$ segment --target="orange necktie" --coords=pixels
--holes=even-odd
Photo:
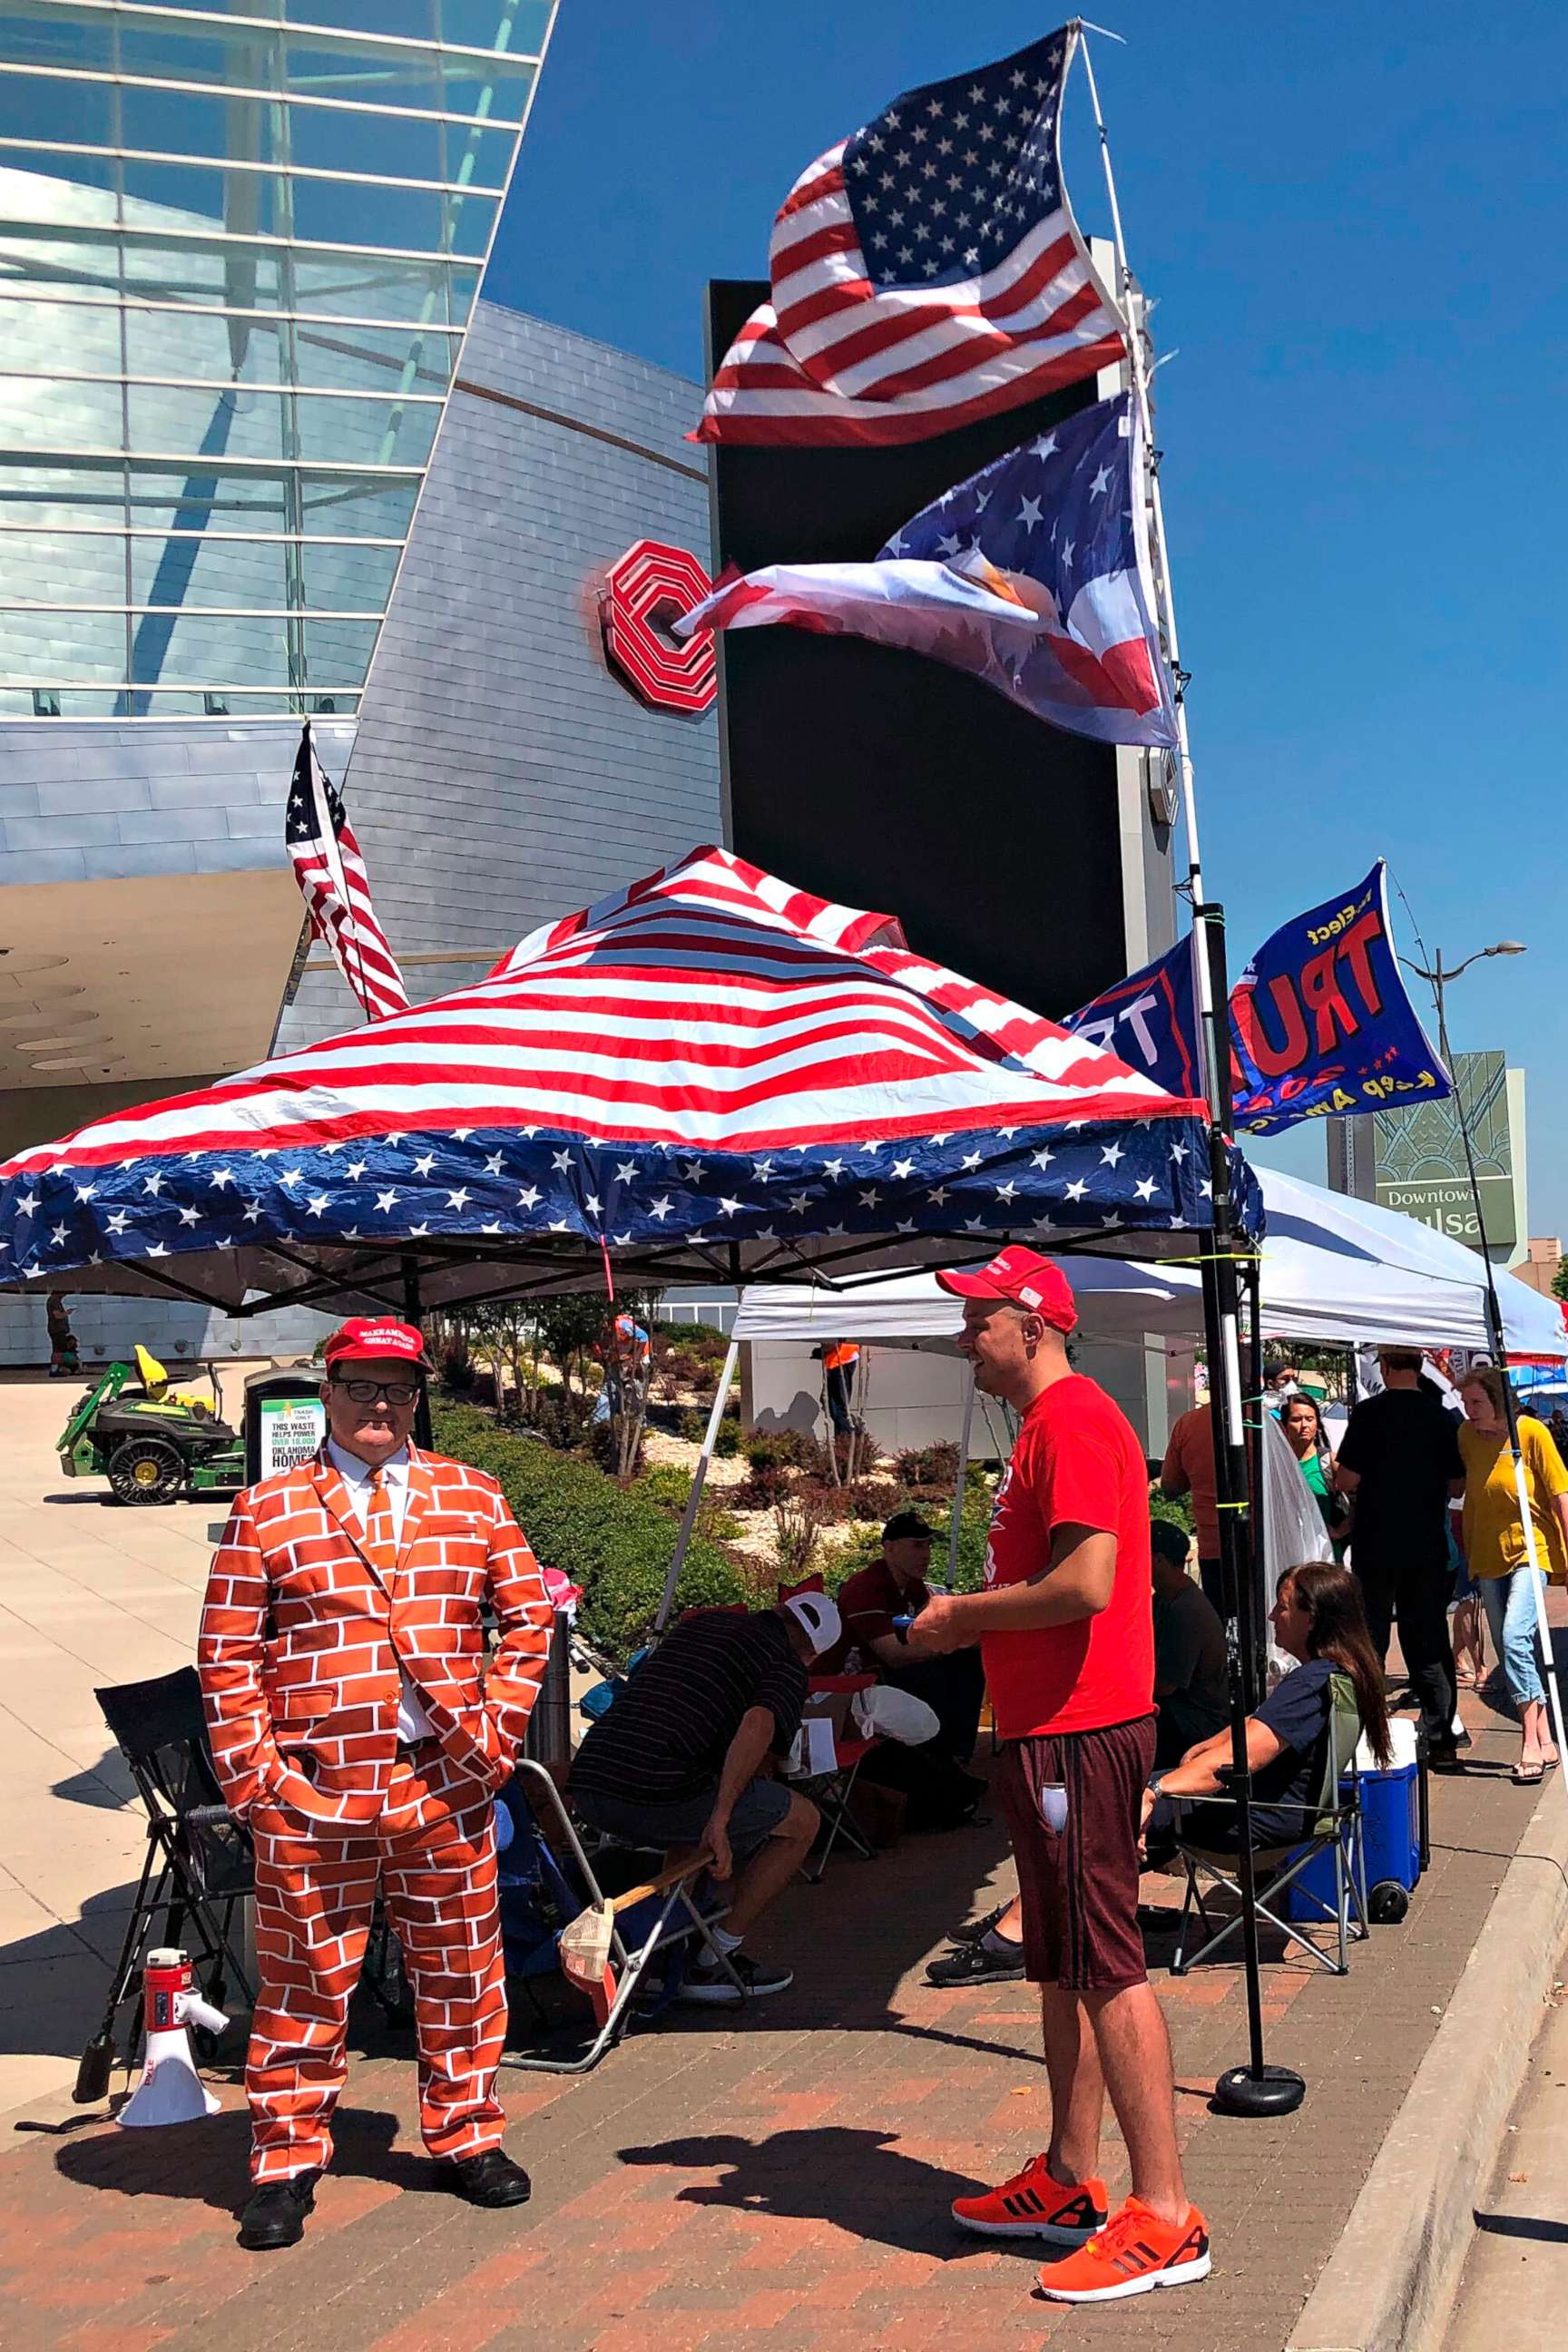
[[[390,1486],[382,1468],[373,1469],[371,1483],[371,1501],[366,1528],[366,1554],[385,1579],[390,1579],[395,1570],[397,1552],[395,1519]]]

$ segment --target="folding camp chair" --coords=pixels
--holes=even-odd
[[[879,1742],[879,1736],[861,1737],[851,1734],[837,1739],[834,1769],[828,1773],[792,1775],[797,1786],[816,1804],[827,1825],[827,1834],[813,1864],[808,1864],[803,1874],[810,1884],[821,1883],[833,1848],[840,1838],[865,1860],[876,1859],[874,1847],[863,1837],[847,1811],[862,1764]],[[878,1678],[869,1673],[812,1676],[809,1688],[812,1694],[856,1694],[872,1687]]]
[[[617,1895],[605,1892],[601,1874],[612,1841],[600,1849],[600,1870],[595,1869],[551,1771],[525,1758],[499,1801],[509,1815],[512,1835],[499,1861],[500,1913],[508,1980],[530,1991],[540,1979],[563,1974],[559,1942],[566,1926],[584,1909],[609,1902],[615,1916],[597,2031],[574,2054],[507,2051],[501,2063],[526,2070],[564,2074],[586,2074],[629,2029],[653,1964],[658,1961],[663,1985],[649,2014],[660,2011],[679,1990],[688,1948],[700,1940],[745,1998],[742,1979],[710,1935],[728,1906],[699,1902],[697,1889],[711,1858],[707,1853],[657,1873]],[[548,1838],[539,1832],[540,1818],[550,1824]]]
[[[1331,1677],[1331,1700],[1317,1814],[1304,1828],[1305,1843],[1253,1849],[1256,1913],[1331,1974],[1348,1974],[1348,1943],[1368,1937],[1362,1808],[1354,1757],[1362,1732],[1351,1678],[1337,1671]],[[1241,1904],[1236,1856],[1184,1840],[1177,1822],[1177,1848],[1187,1878],[1172,1975],[1183,1976],[1241,1927],[1240,1909],[1216,1929],[1205,1904],[1205,1883],[1225,1889]],[[1331,1923],[1336,1929],[1336,1952],[1325,1952],[1297,1923],[1273,1907],[1313,1861],[1325,1853],[1332,1856],[1334,1895],[1332,1908],[1310,1888],[1297,1887],[1299,1899],[1311,1904],[1321,1917],[1305,1924]],[[1185,1945],[1194,1909],[1207,1940],[1189,1955]],[[1205,1805],[1233,1801],[1204,1799]]]
[[[216,2008],[226,2008],[231,1982],[253,2007],[255,1992],[237,1948],[235,1913],[254,1891],[254,1855],[249,1835],[224,1804],[208,1748],[197,1674],[189,1667],[152,1680],[98,1690],[95,1696],[147,1813],[145,1858],[121,1953],[111,1979],[102,2025],[83,2053],[74,2096],[84,2104],[106,2095],[114,2058],[116,2018],[124,2001],[140,1988],[141,1957],[156,1914],[165,1913],[160,1944],[192,1948],[197,1986]],[[130,2025],[125,2063],[132,2063],[142,2029],[139,2000]]]

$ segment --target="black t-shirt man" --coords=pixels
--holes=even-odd
[[[742,1613],[712,1608],[683,1620],[629,1678],[608,1712],[590,1727],[578,1750],[570,1777],[570,1787],[631,1803],[669,1804],[711,1790],[744,1716],[753,1707],[767,1707],[774,1719],[773,1754],[786,1755],[798,1729],[808,1689],[808,1670],[794,1648],[784,1619],[775,1610]]]
[[[1342,1467],[1356,1475],[1351,1560],[1359,1576],[1386,1578],[1414,1566],[1442,1572],[1447,1559],[1447,1518],[1450,1484],[1466,1476],[1455,1424],[1437,1398],[1417,1388],[1389,1388],[1353,1407],[1337,1455]]]

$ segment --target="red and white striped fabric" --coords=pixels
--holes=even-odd
[[[369,1019],[374,1022],[407,1009],[409,1000],[401,973],[375,913],[367,869],[340,795],[321,769],[307,724],[302,732],[286,809],[286,845],[315,937],[324,942]]]
[[[893,917],[841,907],[798,889],[720,848],[709,847],[525,940],[482,982],[359,1031],[311,1045],[196,1092],[105,1117],[61,1143],[36,1146],[0,1171],[6,1178],[66,1159],[82,1169],[141,1154],[300,1149],[385,1132],[522,1126],[713,1151],[827,1146],[837,1139],[1050,1122],[1201,1118],[1202,1104],[1176,1099],[1102,1048],[910,952]]]
[[[542,927],[477,984],[185,1095],[107,1115],[0,1168],[0,1285],[50,1280],[71,1287],[174,1289],[228,1304],[256,1297],[384,1300],[388,1265],[426,1269],[429,1298],[475,1297],[597,1282],[610,1253],[637,1280],[800,1278],[812,1265],[910,1265],[992,1253],[1008,1238],[1168,1251],[1212,1223],[1204,1106],[1168,1094],[1107,1050],[910,951],[895,920],[800,891],[721,849],[708,848],[575,916]],[[1247,1224],[1256,1221],[1249,1176],[1235,1162]]]
[[[1093,267],[1060,182],[1058,128],[1062,89],[1079,34],[1075,24],[992,66],[901,95],[861,131],[825,152],[800,176],[776,217],[770,247],[771,300],[753,311],[717,372],[694,440],[732,443],[892,445],[943,433],[1094,374],[1125,355],[1120,319]]]

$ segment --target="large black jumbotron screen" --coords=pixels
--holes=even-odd
[[[897,914],[913,948],[1049,1015],[1073,1010],[1127,971],[1114,751],[1050,729],[973,678],[911,654],[782,626],[729,633],[721,639],[730,846],[744,858],[833,899]],[[1091,383],[943,436],[889,449],[714,448],[715,563],[749,571],[772,562],[869,559],[900,524],[944,490],[1095,396]],[[710,285],[710,345],[720,358],[766,287],[721,280]]]

